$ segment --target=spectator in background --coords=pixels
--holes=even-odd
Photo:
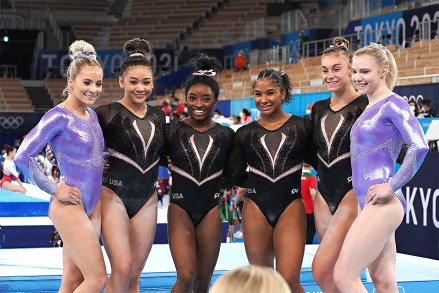
[[[47,158],[44,151],[42,151],[36,158],[37,161],[40,165],[42,169],[42,170],[50,180],[54,181],[54,179],[52,176],[52,169],[53,167],[49,160]]]
[[[230,117],[229,115],[230,124],[232,125],[236,125],[240,123],[239,118],[235,115],[231,115]]]
[[[267,292],[286,293],[290,293],[291,291],[286,282],[279,273],[270,268],[254,265],[250,265],[245,267],[235,269],[221,276],[214,284],[210,292],[213,293],[263,293]]]
[[[245,56],[243,51],[241,50],[239,50],[237,54],[237,55],[234,60],[235,70],[238,71],[243,71],[247,69],[247,60]]]
[[[314,201],[316,194],[316,177],[311,173],[312,169],[312,166],[308,164],[303,164],[303,167],[301,181],[301,185],[302,199],[304,203],[307,217],[307,225],[306,240],[306,244],[312,244],[316,230],[314,216]]]
[[[191,59],[191,53],[188,48],[187,46],[184,46],[182,51],[180,53],[178,57],[179,65],[179,66],[186,65]]]
[[[173,111],[172,112],[172,107],[170,105],[169,101],[166,99],[167,100],[163,100],[162,104],[162,108],[161,108],[163,112],[164,112],[167,117],[170,117],[171,116]]]
[[[233,234],[234,238],[243,239],[243,230],[244,228],[242,224],[242,215],[244,199],[245,199],[247,191],[247,188],[239,187],[235,187],[235,196],[233,200],[232,207],[231,207],[235,212],[236,217],[237,221],[238,222],[236,226],[235,233]],[[239,222],[239,227],[238,225]]]
[[[306,114],[305,112],[304,118],[310,119],[311,121],[312,117],[312,114],[311,116],[312,111],[313,103],[309,104],[308,103],[306,110]]]
[[[240,123],[243,124],[247,124],[251,122],[252,122],[252,120],[250,112],[245,108],[243,108],[240,114]]]
[[[0,188],[3,189],[25,194],[27,189],[23,186],[19,177],[19,174],[13,161],[17,151],[16,148],[9,145],[5,145],[6,155],[3,164],[3,176],[0,182]],[[14,178],[19,185],[11,184]]]
[[[212,120],[216,122],[221,123],[225,118],[221,113],[219,109],[215,109],[213,112],[213,115]]]
[[[415,100],[412,100],[408,101],[408,102],[410,106],[410,110],[411,109],[415,117],[416,115],[416,118],[419,114],[420,113],[418,105]]]
[[[304,30],[301,30],[299,39],[300,43],[300,49],[299,47],[301,57],[307,57],[307,52],[303,47],[305,43],[309,41],[309,36],[305,34]]]
[[[432,103],[431,99],[427,98],[426,98],[422,100],[421,103],[422,108],[419,114],[419,118],[425,118],[436,117],[437,115],[437,114],[432,107]]]
[[[229,118],[229,127],[232,128],[236,133],[236,130],[242,126],[242,123],[241,125],[238,117],[239,116],[231,115]]]
[[[185,117],[185,104],[182,102],[180,102],[179,98],[175,96],[174,95],[173,100],[171,105],[172,111],[171,122],[179,121],[180,120]]]

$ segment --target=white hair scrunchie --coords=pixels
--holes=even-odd
[[[211,69],[209,70],[199,70],[193,73],[192,75],[201,76],[203,75],[208,76],[215,76],[216,74],[216,72]]]

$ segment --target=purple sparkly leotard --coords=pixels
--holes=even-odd
[[[83,119],[76,116],[61,106],[57,106],[47,112],[35,128],[26,136],[19,149],[14,160],[17,166],[28,177],[40,188],[49,194],[53,194],[56,187],[45,175],[36,161],[35,156],[44,148],[46,144],[50,144],[61,172],[64,177],[66,185],[76,187],[81,190],[83,204],[88,217],[92,213],[100,197],[102,188],[103,158],[104,142],[102,132],[95,112],[88,108],[90,115],[90,119]]]
[[[400,189],[412,178],[419,168],[428,151],[428,148],[424,134],[419,123],[411,111],[407,102],[396,94],[392,95],[367,108],[354,124],[351,131],[351,156],[353,187],[360,205],[363,209],[369,186],[387,182],[392,177],[390,185],[406,210],[406,201]],[[398,172],[394,175],[394,167],[403,141],[407,142],[408,148],[404,160]]]

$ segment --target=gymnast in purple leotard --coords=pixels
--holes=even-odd
[[[334,269],[334,280],[337,287],[341,292],[366,292],[360,278],[361,271],[367,267],[377,292],[398,292],[395,270],[396,249],[395,240],[395,231],[403,219],[405,208],[405,200],[400,190],[413,176],[419,168],[428,150],[424,135],[419,123],[412,113],[407,102],[391,91],[396,81],[397,67],[392,53],[381,45],[373,43],[356,51],[353,60],[353,80],[360,94],[368,94],[369,104],[353,126],[351,132],[351,154],[353,187],[361,208],[361,212],[352,225],[345,239],[341,252]],[[408,146],[405,158],[398,172],[394,174],[395,163],[404,140]]]
[[[101,129],[95,112],[89,108],[86,109],[90,116],[88,120],[77,116],[71,112],[64,106],[56,106],[50,110],[44,115],[39,123],[26,137],[19,149],[15,161],[20,168],[39,188],[52,195],[51,202],[54,200],[54,193],[56,186],[43,172],[35,158],[48,142],[50,144],[58,163],[60,171],[64,178],[66,185],[75,187],[80,190],[82,196],[80,200],[84,207],[87,216],[90,216],[95,208],[100,198],[102,188],[103,156],[104,143]]]
[[[93,46],[83,41],[76,41],[71,45],[69,55],[73,59],[67,71],[67,86],[63,93],[65,101],[47,112],[35,128],[27,135],[19,149],[15,158],[16,165],[43,190],[52,195],[49,211],[49,216],[63,240],[63,276],[59,292],[102,292],[107,282],[107,275],[102,252],[99,241],[101,216],[100,198],[102,190],[102,176],[104,161],[103,157],[104,143],[103,136],[96,113],[88,107],[96,101],[102,91],[102,80],[103,76],[102,67],[96,59],[96,53]],[[44,175],[34,157],[47,145],[50,144],[64,179],[57,186]]]
[[[378,184],[385,183],[392,177],[391,182],[389,184],[405,210],[406,208],[406,202],[401,189],[413,176],[419,168],[428,150],[423,131],[414,115],[411,115],[409,106],[405,100],[396,94],[393,94],[378,102],[367,109],[354,125],[351,134],[351,160],[353,172],[353,186],[361,208],[365,206],[369,187]],[[394,175],[394,166],[402,145],[405,140],[408,145],[406,158],[398,172]],[[394,114],[400,112],[399,116]]]

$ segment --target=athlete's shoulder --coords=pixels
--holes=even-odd
[[[66,115],[68,112],[69,111],[62,106],[58,105],[50,109],[46,112],[44,116],[46,115],[50,116],[57,115]]]
[[[149,105],[148,106],[148,110],[152,112],[151,113],[155,115],[161,119],[165,120],[165,113],[159,108],[155,106]]]
[[[47,119],[60,121],[65,120],[67,120],[70,113],[68,110],[61,106],[55,106],[47,111],[43,116],[42,120],[46,120]]]
[[[229,132],[231,131],[234,132],[234,130],[228,126],[222,125],[219,123],[215,123],[215,127],[222,131]]]
[[[383,107],[391,107],[394,111],[395,107],[398,108],[399,108],[402,110],[406,110],[410,109],[410,107],[406,100],[402,97],[395,93],[393,93],[388,97],[386,98],[383,104]]]
[[[256,120],[242,126],[236,130],[236,135],[244,135],[249,133],[259,125],[257,123]]]
[[[330,96],[329,98],[321,100],[314,102],[312,109],[312,112],[318,111],[325,110],[329,108],[329,106]]]
[[[97,121],[98,117],[96,111],[89,107],[87,107],[87,110],[93,118],[94,119],[96,119]]]
[[[94,111],[98,113],[102,111],[109,111],[106,109],[109,109],[111,104],[105,104],[101,105],[95,108]]]
[[[359,97],[354,100],[354,104],[363,109],[364,110],[369,103],[369,101],[367,95],[360,95]]]
[[[288,127],[294,126],[305,127],[312,122],[308,119],[300,116],[295,115],[291,115],[288,119],[284,124],[286,126],[290,126]]]
[[[235,133],[235,131],[231,128],[227,126],[222,125],[218,123],[216,123],[215,128],[219,130],[216,130],[222,135],[227,137],[231,139],[234,137]]]
[[[177,121],[175,122],[167,123],[167,131],[169,135],[170,136],[178,131],[182,128],[185,128],[187,124],[181,121]]]
[[[304,117],[292,114],[288,120],[286,121],[289,122],[304,122],[306,120],[310,120],[305,118]]]

